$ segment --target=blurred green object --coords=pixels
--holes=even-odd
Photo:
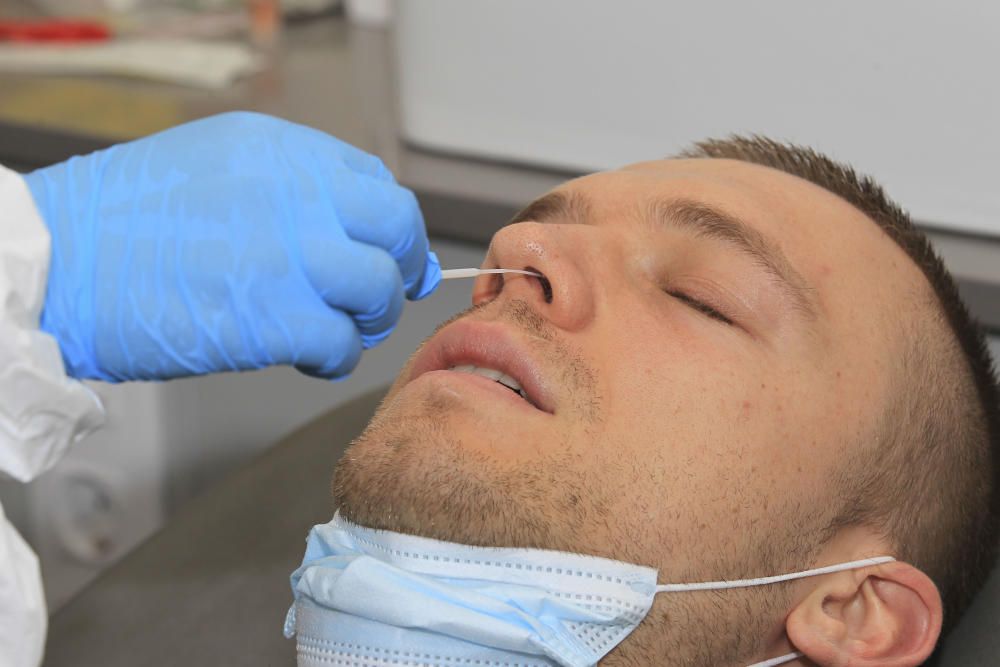
[[[0,100],[0,121],[32,126],[66,130],[89,136],[97,136],[120,140],[127,140],[150,134],[178,124],[184,120],[178,100],[166,92],[119,87],[107,82],[53,77],[49,78],[26,78],[8,83]]]

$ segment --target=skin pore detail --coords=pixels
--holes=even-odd
[[[570,180],[495,235],[483,266],[536,269],[548,283],[548,296],[537,278],[516,275],[479,277],[473,289],[473,307],[441,326],[404,368],[370,424],[336,468],[333,499],[345,518],[365,526],[474,545],[544,548],[589,554],[658,568],[660,584],[765,576],[874,555],[891,546],[867,530],[830,535],[829,524],[840,509],[833,473],[870,438],[890,386],[887,363],[898,328],[896,304],[925,289],[919,270],[863,214],[837,197],[802,180],[767,168],[726,160],[664,160]],[[814,580],[751,589],[659,595],[642,625],[603,660],[601,665],[740,665],[748,658],[789,649],[783,622],[794,604],[808,597]],[[453,340],[500,341],[534,378],[535,401],[549,411],[511,401],[427,359],[456,366]]]

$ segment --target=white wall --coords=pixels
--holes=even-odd
[[[734,133],[759,133],[812,146],[875,176],[922,223],[1000,235],[1000,188],[996,187],[1000,152],[1000,86],[995,85],[1000,57],[1000,4],[992,0],[955,0],[947,3],[853,0],[819,3],[782,0],[747,2],[549,1],[469,2],[465,0],[426,0],[399,3],[395,35],[403,135],[418,145],[446,151],[586,171],[671,155],[695,140]]]

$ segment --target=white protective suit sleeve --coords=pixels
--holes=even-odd
[[[39,330],[39,318],[44,301],[49,258],[50,238],[23,178],[0,165],[0,473],[26,483],[52,466],[70,445],[102,425],[105,413],[96,395],[82,384],[66,376],[56,340]],[[47,617],[37,558],[0,509],[0,667],[31,667],[40,663],[44,645]]]

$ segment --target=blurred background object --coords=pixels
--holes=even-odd
[[[391,0],[345,0],[346,15],[352,21],[360,25],[371,27],[382,27],[389,23],[393,15],[393,4]]]
[[[218,41],[207,42],[191,39],[164,39],[132,38],[117,39],[99,43],[88,41],[71,45],[63,43],[52,45],[48,42],[20,43],[0,46],[0,69],[26,74],[63,75],[117,75],[155,80],[204,88],[222,88],[260,67],[259,59],[244,44]]]
[[[39,0],[38,4],[23,6],[0,20],[0,71],[54,75],[114,75],[143,78],[206,88],[222,88],[262,67],[262,62],[280,38],[284,10],[298,21],[337,10],[340,2],[330,0],[196,0]]]

